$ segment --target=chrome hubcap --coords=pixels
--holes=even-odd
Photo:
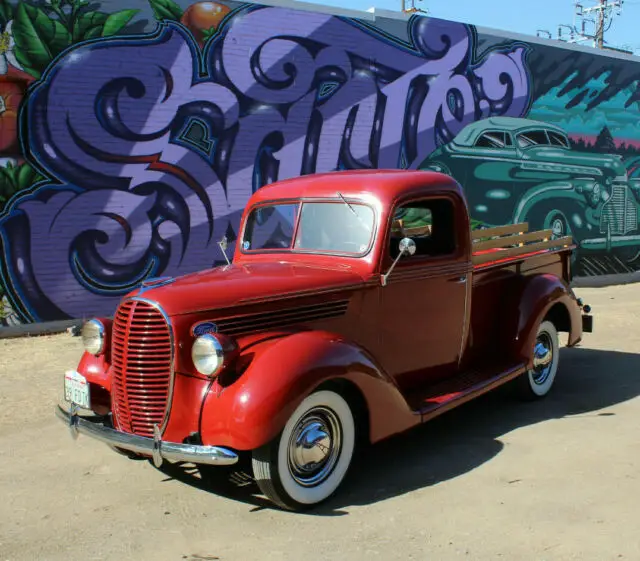
[[[296,482],[302,486],[308,487],[317,486],[327,479],[333,470],[339,457],[342,443],[340,422],[334,412],[324,407],[317,407],[306,413],[297,424],[292,432],[289,442],[288,466],[291,475]]]
[[[533,372],[533,382],[538,385],[544,384],[547,380],[551,372],[553,361],[553,346],[550,336],[546,333],[541,333],[538,337],[534,349],[534,359],[533,363],[534,367]]]
[[[553,236],[557,237],[561,237],[564,236],[565,230],[564,223],[561,218],[557,218],[553,220],[551,228]]]

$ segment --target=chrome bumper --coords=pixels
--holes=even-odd
[[[586,239],[579,242],[579,247],[588,250],[608,250],[624,247],[636,247],[640,246],[640,235],[617,235],[598,238]]]
[[[149,438],[122,432],[108,427],[101,423],[99,417],[80,417],[75,408],[68,412],[58,404],[56,411],[56,416],[68,424],[74,439],[79,434],[84,434],[105,443],[114,448],[153,458],[154,463],[158,468],[164,460],[213,465],[231,465],[237,463],[238,455],[230,450],[220,447],[177,443],[161,441],[159,433],[153,438]]]

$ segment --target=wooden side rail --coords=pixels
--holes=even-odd
[[[528,233],[528,223],[518,223],[520,224],[515,224],[482,229],[472,230],[471,237],[474,242],[481,239],[489,238],[514,234]]]
[[[503,238],[501,240],[500,248],[495,251],[486,251],[486,253],[474,254],[472,258],[473,265],[480,265],[489,262],[512,258],[545,250],[558,250],[573,245],[572,237],[568,236],[552,240],[540,241],[533,243],[526,243],[521,239],[527,236],[536,239],[542,239],[544,234],[549,231],[543,231],[539,233],[535,231],[536,236],[528,235],[516,235]],[[495,246],[490,249],[497,249]],[[499,240],[491,240],[492,242]],[[484,250],[489,249],[485,247]]]
[[[531,242],[546,241],[551,239],[553,233],[552,230],[542,230],[524,234],[521,234],[486,240],[478,241],[473,244],[473,250],[474,252],[497,248],[503,248],[510,245],[523,245]]]

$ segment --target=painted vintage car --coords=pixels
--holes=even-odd
[[[152,459],[158,467],[165,461],[189,462],[202,467],[248,465],[262,493],[282,508],[297,510],[317,505],[331,496],[342,482],[359,447],[399,434],[498,386],[511,381],[528,398],[545,397],[554,383],[559,363],[558,331],[568,332],[568,345],[576,345],[593,324],[589,309],[577,300],[569,285],[571,239],[551,240],[551,231],[509,235],[525,225],[471,233],[468,209],[461,186],[445,174],[400,170],[370,170],[311,175],[274,183],[254,193],[243,213],[239,238],[230,264],[176,278],[148,280],[122,300],[113,317],[88,320],[82,333],[85,351],[76,369],[65,374],[65,399],[56,410],[75,436],[82,432],[127,455]]]
[[[449,143],[437,149],[422,162],[419,167],[449,174],[464,185],[472,216],[489,225],[528,222],[533,228],[552,229],[556,236],[572,235],[581,250],[610,250],[629,256],[640,251],[640,235],[638,211],[640,207],[640,190],[637,183],[629,178],[621,156],[574,151],[564,130],[551,124],[522,118],[492,117],[469,124]]]

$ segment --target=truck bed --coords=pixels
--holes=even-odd
[[[438,415],[520,375],[525,371],[525,365],[505,353],[507,339],[514,334],[516,327],[505,322],[504,310],[517,306],[520,301],[520,290],[526,277],[541,273],[554,275],[568,282],[570,278],[570,256],[574,246],[570,237],[552,240],[551,229],[528,233],[528,224],[518,224],[508,226],[472,231],[473,253],[473,272],[470,326],[470,335],[464,361],[473,366],[473,370],[466,370],[453,378],[445,379],[427,388],[421,388],[407,398],[413,409],[421,414],[423,421]]]
[[[471,235],[473,247],[472,260],[474,268],[474,273],[513,263],[528,261],[536,257],[542,257],[561,254],[551,261],[566,261],[568,266],[570,253],[575,249],[571,236],[552,239],[552,230],[544,230],[528,232],[528,223],[510,225],[472,231]],[[569,282],[570,271],[568,267],[559,276]],[[541,260],[547,264],[548,259]],[[541,262],[538,258],[535,262]]]

